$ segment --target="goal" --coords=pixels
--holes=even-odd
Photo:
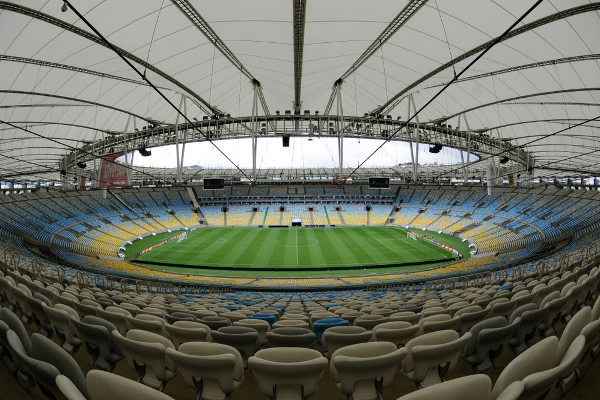
[[[184,241],[186,238],[187,240],[187,232],[183,232],[178,238],[178,243]]]
[[[410,231],[407,231],[407,238],[410,238],[414,240],[417,240],[417,235],[414,233]]]

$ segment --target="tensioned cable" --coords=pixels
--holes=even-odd
[[[569,130],[583,125],[593,121],[600,120],[600,114],[597,117],[591,118],[570,126],[549,134],[543,135],[526,143],[520,145],[515,147],[523,148],[531,144],[547,138],[553,136],[558,135],[564,132]],[[490,158],[504,154],[507,152],[513,150],[511,149],[504,150],[472,162],[469,166],[471,166],[490,159]],[[438,175],[437,178],[441,177],[441,175]]]
[[[220,153],[247,179],[250,180],[250,177],[229,157],[203,132],[195,126],[193,122],[169,99],[137,68],[124,56],[116,49],[114,45],[105,38],[68,0],[64,0],[64,2],[93,32],[131,68],[145,81],[173,108],[174,108],[181,117],[197,131]]]
[[[58,144],[64,147],[66,147],[72,150],[77,150],[81,151],[87,155],[97,158],[99,157],[91,152],[84,151],[75,147],[61,142],[53,138],[48,137],[32,131],[26,128],[21,127],[10,122],[4,121],[0,119],[0,123],[4,124],[31,134],[40,138],[45,139]],[[161,179],[150,174],[116,162],[108,159],[102,159],[111,163],[119,165],[125,167],[130,170],[136,172],[141,173],[150,177],[157,180]]]
[[[489,45],[473,60],[458,73],[431,98],[415,113],[406,121],[406,125],[414,119],[430,104],[474,64],[486,54],[490,49],[503,40],[504,37],[508,35],[510,31],[514,28],[528,15],[545,0],[537,0],[528,10],[509,27]],[[397,135],[401,128],[399,128],[380,145],[362,162],[348,175],[348,178],[352,177],[361,166],[367,161],[388,142],[395,136]]]

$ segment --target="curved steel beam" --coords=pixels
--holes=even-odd
[[[380,34],[367,48],[349,68],[342,75],[339,79],[334,82],[332,93],[323,114],[329,114],[336,95],[336,87],[338,83],[344,80],[361,66],[365,62],[391,37],[395,34],[397,30],[403,26],[428,0],[410,0],[408,3],[390,23],[386,27]]]
[[[93,105],[83,104],[52,104],[48,103],[50,104],[15,104],[0,106],[0,109],[24,108],[43,108],[64,107],[90,107]]]
[[[153,124],[158,124],[159,122],[131,112],[129,111],[112,106],[100,103],[87,100],[53,94],[44,93],[40,92],[22,91],[14,90],[6,90],[0,89],[0,93],[31,95],[45,97],[56,98],[60,99],[73,101],[106,108],[133,116],[137,118]]]
[[[591,54],[587,55],[568,57],[520,65],[485,73],[458,79],[454,82],[457,83],[498,75],[522,70],[540,67],[565,63],[572,63],[582,61],[596,60],[600,59],[600,54]],[[424,89],[428,89],[441,87],[447,84],[447,82],[425,87]]]
[[[98,37],[84,30],[66,22],[49,15],[30,8],[26,7],[10,2],[0,1],[0,10],[5,10],[21,14],[51,24],[80,36],[106,48],[110,48],[107,44]],[[218,109],[210,104],[194,91],[173,77],[153,65],[117,46],[114,46],[121,55],[166,79],[189,94],[203,104],[206,109],[210,110],[210,113],[219,115],[223,113]]]
[[[462,54],[421,77],[390,98],[386,103],[372,111],[371,114],[376,115],[380,115],[388,114],[397,105],[397,101],[406,93],[418,85],[448,68],[484,50],[497,39],[494,38]],[[600,1],[594,3],[586,4],[557,12],[517,28],[508,33],[501,41],[505,41],[544,25],[561,20],[568,17],[584,13],[600,10]]]
[[[439,123],[443,122],[463,114],[479,109],[487,107],[494,105],[513,101],[522,99],[555,94],[578,92],[592,91],[596,91],[600,90],[600,87],[594,87],[590,88],[580,88],[566,89],[544,92],[542,92],[524,95],[503,99],[479,105],[468,109],[462,110],[449,116],[445,116],[436,120],[431,122]]]
[[[270,114],[266,101],[262,92],[262,87],[260,83],[241,62],[216,33],[201,15],[188,0],[170,0],[190,21],[196,28],[202,32],[209,42],[213,44],[221,53],[228,60],[243,74],[253,82],[258,89],[258,93],[261,104],[266,115]],[[224,115],[221,111],[217,110],[212,114]],[[198,95],[197,99],[202,100]]]
[[[483,133],[488,132],[492,130],[508,127],[527,124],[540,123],[567,123],[567,121],[586,121],[586,118],[559,118],[555,119],[549,119],[529,120],[503,124],[488,128],[477,129],[473,129],[473,133]]]
[[[298,113],[300,112],[301,104],[301,87],[303,58],[304,36],[305,27],[306,5],[306,0],[293,0],[293,28],[294,50],[294,56],[293,60],[294,64],[294,111]]]
[[[30,64],[53,68],[58,69],[62,69],[75,72],[92,75],[104,78],[116,80],[145,86],[149,86],[144,80],[137,80],[101,72],[66,64],[57,63],[43,60],[28,58],[5,55],[0,55],[0,61],[4,61],[20,63]],[[169,88],[159,87],[164,90],[170,90]]]
[[[382,118],[327,115],[303,115],[288,115],[252,116],[232,118],[208,119],[191,123],[156,127],[126,134],[130,149],[156,147],[176,143],[176,132],[188,131],[184,141],[189,142],[211,141],[253,137],[254,132],[250,127],[254,121],[259,125],[258,137],[280,137],[286,135],[297,137],[337,137],[336,124],[341,122],[346,126],[345,137],[353,138],[404,141],[415,140],[414,136],[419,135],[419,143],[428,144],[436,143],[469,151],[468,144],[470,137],[470,151],[476,155],[501,153],[518,163],[526,163],[534,157],[522,149],[514,146],[508,142],[484,135],[474,135],[445,126],[426,124],[406,123],[405,121]],[[92,155],[99,157],[114,153],[118,146],[122,146],[124,135],[116,137],[112,136],[93,144],[88,144],[71,152],[64,159],[65,165],[73,165],[78,161],[92,160]],[[180,135],[179,143],[183,142]]]
[[[11,121],[12,123],[17,124],[25,124],[29,126],[58,125],[63,126],[73,127],[87,129],[91,130],[105,133],[110,134],[115,134],[115,132],[107,130],[97,128],[85,125],[59,122],[53,121]],[[86,143],[90,143],[91,141],[78,140],[74,139],[64,138],[55,138],[62,140],[68,140]],[[0,131],[10,130],[14,128],[0,128]],[[0,138],[0,140],[8,140],[4,139]],[[24,138],[17,140],[22,140],[26,138]]]

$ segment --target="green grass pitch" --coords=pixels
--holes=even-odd
[[[138,257],[139,260],[198,267],[191,268],[157,265],[146,265],[151,268],[172,272],[195,273],[226,276],[276,277],[337,276],[396,272],[432,268],[431,261],[445,258],[452,263],[453,253],[427,242],[408,238],[404,229],[388,226],[357,227],[316,228],[280,228],[224,227],[201,228],[188,232],[188,238],[181,242],[173,240]],[[129,261],[141,250],[177,234],[177,231],[148,237],[137,241],[127,247],[125,256]],[[427,235],[447,245],[455,248],[466,257],[469,253],[468,245],[458,238],[427,231]],[[204,269],[200,266],[256,268],[256,271]],[[379,266],[415,262],[419,265],[364,269],[366,266]],[[264,271],[259,268],[280,268],[280,271]],[[336,270],[335,267],[356,267],[352,269]],[[310,269],[306,271],[295,271],[298,267]],[[440,266],[445,264],[435,263]]]

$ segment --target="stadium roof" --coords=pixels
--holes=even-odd
[[[418,115],[420,122],[445,123],[465,129],[507,140],[535,155],[537,175],[599,176],[600,80],[600,2],[563,0],[503,0],[447,0],[397,1],[331,0],[327,1],[231,0],[204,2],[197,0],[70,0],[68,6],[60,0],[0,2],[0,180],[57,178],[60,160],[74,148],[149,124],[167,125],[182,121],[175,108],[186,96],[185,116],[200,118],[208,114],[230,114],[235,117],[251,115],[256,87],[260,114],[272,114],[277,110],[307,110],[336,114],[336,84],[341,84],[341,101],[345,115],[382,114],[407,120],[409,95],[413,98],[416,111],[433,99]],[[139,70],[172,104],[160,96],[117,52]],[[482,56],[453,82],[447,85],[478,57]]]

